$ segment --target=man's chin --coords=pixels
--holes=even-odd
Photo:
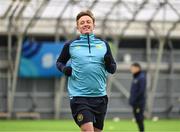
[[[82,32],[82,34],[89,34],[93,32],[90,31],[86,31]]]

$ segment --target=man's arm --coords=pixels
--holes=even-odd
[[[69,66],[66,66],[67,61],[70,59],[69,47],[70,43],[66,43],[64,46],[62,51],[56,62],[56,65],[58,69],[66,75],[69,76],[71,76],[72,70],[73,69]]]
[[[137,102],[136,103],[137,98],[137,94],[138,90],[137,87],[132,87],[131,85],[131,93],[130,97],[129,102],[131,106],[135,106]],[[133,84],[132,83],[132,85],[133,85]]]
[[[113,57],[111,51],[109,44],[105,42],[106,43],[107,51],[104,57],[105,65],[106,70],[110,73],[112,74],[115,73],[116,69],[116,62],[115,62]]]
[[[137,97],[140,96],[145,93],[146,85],[146,79],[145,78],[141,78],[139,81],[139,87],[137,95]]]

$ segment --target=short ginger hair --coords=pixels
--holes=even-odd
[[[76,17],[76,21],[77,23],[79,19],[83,16],[89,16],[93,21],[94,24],[95,22],[95,18],[93,14],[90,10],[85,10],[87,11],[83,11],[79,12],[77,16]]]

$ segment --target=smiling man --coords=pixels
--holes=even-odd
[[[107,74],[109,73],[113,74],[116,70],[116,64],[111,53],[110,47],[109,47],[108,43],[98,38],[96,38],[93,32],[95,25],[95,19],[91,11],[87,10],[88,11],[83,11],[78,14],[76,18],[77,29],[80,33],[79,37],[66,43],[58,59],[56,64],[58,69],[65,74],[68,78],[68,90],[70,98],[70,104],[73,117],[78,126],[80,127],[82,132],[99,132],[103,130],[104,121],[107,109],[108,98],[106,91],[106,84]],[[65,65],[69,59],[70,61],[70,65]]]

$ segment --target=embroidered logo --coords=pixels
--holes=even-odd
[[[102,44],[97,44],[96,47],[98,49],[102,49],[102,47],[103,49]]]
[[[139,80],[135,79],[132,81],[136,84],[138,81]]]
[[[82,114],[78,114],[77,117],[78,122],[81,122],[83,119],[83,115]]]
[[[140,112],[140,108],[137,108],[136,111],[136,113],[139,113]]]
[[[77,49],[78,49],[82,48],[79,46],[74,47]]]

